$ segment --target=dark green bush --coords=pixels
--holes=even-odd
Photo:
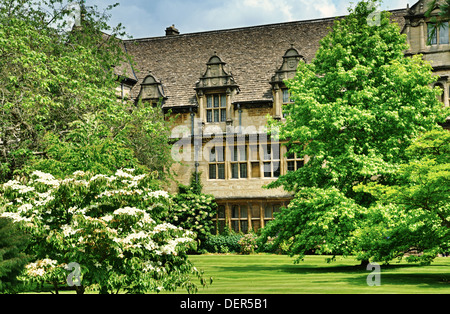
[[[16,293],[18,290],[18,283],[17,276],[21,273],[30,258],[24,252],[29,240],[28,236],[21,231],[14,223],[8,219],[0,217],[0,293]]]
[[[239,253],[240,249],[239,240],[244,236],[237,234],[232,234],[230,235],[213,235],[209,236],[203,244],[202,249],[210,253]]]

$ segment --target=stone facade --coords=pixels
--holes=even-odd
[[[267,138],[267,116],[282,119],[282,104],[291,100],[283,81],[293,77],[299,62],[311,62],[320,44],[320,40],[329,32],[336,18],[330,18],[188,34],[182,34],[173,26],[166,28],[166,37],[148,38],[124,41],[124,47],[136,63],[132,76],[128,68],[128,77],[133,77],[137,84],[127,85],[131,99],[141,99],[155,104],[161,101],[163,110],[172,112],[177,121],[173,131],[174,153],[180,161],[173,169],[180,175],[170,188],[172,192],[176,192],[177,183],[188,184],[193,172],[200,174],[205,193],[214,195],[219,205],[219,211],[216,219],[219,232],[227,226],[238,232],[245,232],[263,227],[283,205],[288,203],[292,195],[281,189],[267,189],[263,187],[285,173],[302,167],[307,160],[298,156],[286,156],[286,148],[275,139]],[[449,61],[449,45],[428,46],[424,43],[425,21],[421,4],[421,1],[409,9],[392,11],[392,18],[407,35],[412,48],[406,54],[424,53],[424,57],[435,62],[446,92],[445,101],[448,106],[449,90],[447,78]]]
[[[445,27],[440,28],[436,32],[431,32],[431,28],[433,24],[430,17],[426,17],[425,14],[429,7],[431,0],[421,0],[410,8],[407,8],[407,13],[405,16],[405,25],[403,31],[408,37],[408,43],[411,47],[406,53],[406,55],[422,54],[424,59],[430,62],[433,67],[435,72],[440,77],[436,86],[443,88],[442,102],[447,106],[449,106],[450,91],[449,93],[450,85],[449,77],[450,73],[450,46],[448,21]],[[439,10],[437,7],[432,11],[432,16],[437,17]]]

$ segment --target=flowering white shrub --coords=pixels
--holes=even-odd
[[[135,293],[158,292],[162,290],[175,290],[181,286],[192,292],[198,288],[191,280],[192,274],[197,275],[201,283],[205,282],[200,272],[187,261],[186,253],[195,243],[195,234],[164,221],[168,216],[172,200],[167,192],[159,191],[153,180],[147,175],[133,176],[133,169],[119,170],[114,176],[98,175],[93,176],[79,171],[72,176],[63,180],[57,180],[51,175],[40,172],[34,172],[31,177],[9,182],[0,187],[0,216],[10,218],[31,234],[33,239],[30,253],[36,257],[36,261],[27,266],[24,277],[31,281],[64,284],[68,271],[61,272],[67,264],[76,263],[80,265],[83,288],[98,290],[102,293],[130,292]]]

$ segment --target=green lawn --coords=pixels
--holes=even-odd
[[[438,258],[431,266],[421,266],[404,262],[399,264],[395,263],[389,266],[381,266],[381,286],[371,287],[367,286],[367,277],[371,272],[356,266],[360,263],[350,258],[345,259],[339,258],[335,263],[327,264],[324,256],[309,256],[300,264],[294,264],[292,259],[286,256],[274,255],[253,255],[249,256],[237,255],[202,255],[189,257],[197,268],[205,270],[205,278],[213,277],[214,281],[212,285],[205,289],[199,288],[199,294],[356,294],[372,294],[376,293],[391,294],[450,294],[450,258]]]

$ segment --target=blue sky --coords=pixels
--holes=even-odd
[[[87,5],[96,5],[101,9],[118,1],[121,5],[111,11],[112,16],[111,23],[115,25],[120,22],[125,26],[128,33],[134,38],[165,36],[165,28],[173,24],[183,33],[188,33],[267,24],[329,17],[347,14],[347,9],[358,0],[225,0],[97,0],[86,0]],[[407,4],[414,5],[418,0],[384,0],[381,9],[394,9],[405,8]]]

